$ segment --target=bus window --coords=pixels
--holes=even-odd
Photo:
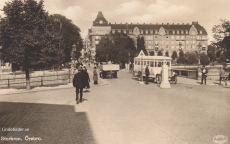
[[[162,62],[158,62],[158,67],[162,67]]]
[[[150,62],[150,67],[153,67],[153,62]]]

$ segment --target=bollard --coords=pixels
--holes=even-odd
[[[168,67],[164,61],[164,63],[162,67],[162,81],[160,87],[161,88],[171,88],[171,86],[168,80]]]

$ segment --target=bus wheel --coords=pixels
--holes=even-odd
[[[117,72],[114,72],[113,76],[114,74],[114,78],[117,78]]]
[[[161,77],[162,76],[158,75],[156,77],[156,83],[159,84],[161,83]]]

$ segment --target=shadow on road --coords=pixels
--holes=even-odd
[[[25,103],[0,102],[0,119],[1,137],[17,137],[22,139],[21,143],[26,143],[25,136],[32,137],[39,137],[43,140],[39,141],[34,141],[31,143],[47,143],[52,144],[62,143],[91,144],[96,144],[95,138],[94,138],[92,130],[90,126],[90,123],[85,112],[75,112],[74,106],[64,105],[45,104]],[[29,131],[3,131],[2,128],[29,128]],[[13,143],[10,140],[9,143]],[[27,141],[30,143],[32,141]]]

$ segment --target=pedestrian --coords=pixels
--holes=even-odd
[[[219,74],[220,76],[219,82],[220,80],[219,85],[222,85],[221,82],[223,79],[225,83],[225,86],[227,86],[226,78],[225,74],[225,70],[221,67]]]
[[[90,84],[90,80],[89,75],[85,66],[83,66],[83,72],[82,70],[84,78],[84,83],[83,88],[85,88],[87,92],[88,90],[87,89],[89,89],[90,87],[89,82]]]
[[[205,67],[205,65],[203,65],[203,68],[201,70],[202,76],[201,80],[201,84],[205,84],[206,86],[206,79],[208,71]]]
[[[146,80],[146,84],[150,84],[148,82],[148,80],[150,73],[148,67],[148,66],[147,64],[145,70]]]
[[[134,67],[133,63],[130,63],[129,70],[130,73],[133,73],[133,67]]]
[[[98,84],[98,75],[96,69],[96,67],[94,67],[93,76],[94,84]]]
[[[80,67],[79,66],[78,71],[74,76],[73,81],[73,85],[76,89],[76,98],[77,104],[79,103],[78,96],[80,92],[80,102],[82,102],[83,92],[84,77],[82,72],[82,68]]]

